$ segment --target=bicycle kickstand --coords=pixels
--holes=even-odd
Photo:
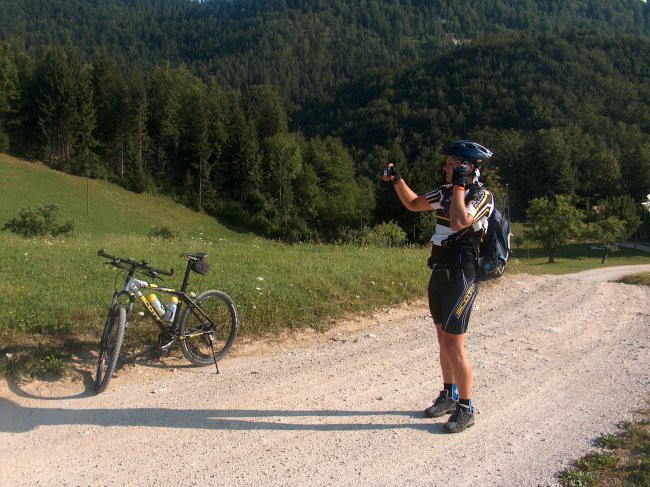
[[[213,338],[211,334],[209,334],[210,343],[213,355],[213,357],[216,369],[216,373],[219,374],[221,374],[220,373],[217,362],[213,342]]]

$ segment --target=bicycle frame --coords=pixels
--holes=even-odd
[[[126,279],[122,290],[115,292],[111,306],[111,310],[117,304],[121,296],[125,296],[128,300],[127,318],[130,315],[136,300],[140,300],[146,310],[160,329],[174,340],[167,345],[171,345],[176,339],[183,340],[187,337],[191,337],[203,334],[206,332],[198,332],[187,335],[180,335],[174,332],[179,322],[181,314],[182,304],[189,307],[193,312],[197,312],[211,324],[213,324],[211,319],[195,301],[182,290],[181,291],[171,288],[161,287],[154,283],[150,283],[134,277],[130,272]],[[144,295],[143,291],[155,291],[178,297],[179,303],[172,323],[164,321]]]

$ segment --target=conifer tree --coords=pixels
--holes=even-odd
[[[8,126],[15,123],[15,117],[18,111],[18,103],[20,99],[20,92],[19,73],[11,47],[8,43],[2,42],[0,45],[0,150],[5,151],[10,147],[11,143],[9,135],[7,130]]]
[[[258,137],[260,141],[279,133],[285,133],[288,129],[288,122],[281,98],[278,91],[270,85],[256,85],[247,89],[243,97],[244,109],[249,118],[253,121]]]
[[[128,169],[127,174],[128,179],[127,184],[132,190],[140,192],[153,190],[155,185],[146,169],[149,137],[147,131],[147,97],[144,77],[140,70],[136,70],[129,80],[129,110],[127,114],[129,128],[127,150]]]
[[[37,91],[35,101],[38,124],[43,139],[43,148],[50,165],[57,166],[72,155],[79,115],[77,108],[78,92],[78,85],[77,78],[80,68],[74,54],[64,52],[61,48],[55,47],[46,51],[38,61],[35,72],[35,87]]]
[[[236,200],[259,206],[262,202],[262,184],[263,180],[262,163],[262,156],[254,123],[240,108],[235,110],[231,126],[232,130],[231,144],[229,149],[230,161],[227,168],[227,174],[224,174],[224,181],[230,189],[231,193]]]
[[[179,78],[168,63],[154,69],[148,80],[147,90],[148,110],[148,131],[151,142],[151,158],[150,171],[156,180],[160,181],[174,172],[174,157],[178,148],[179,137],[178,114],[180,107],[180,93],[182,88],[179,83]]]
[[[78,81],[77,104],[79,113],[78,122],[78,130],[80,134],[79,146],[76,150],[76,171],[84,176],[97,175],[100,171],[101,164],[94,150],[96,144],[93,133],[96,127],[96,111],[93,98],[92,75],[90,66],[84,66],[80,72],[77,81]]]
[[[103,149],[102,154],[113,162],[119,180],[124,180],[126,172],[125,164],[126,162],[127,138],[129,131],[129,94],[126,82],[114,59],[110,58],[107,53],[103,52],[96,56],[93,65],[93,81],[95,105],[97,109],[97,135]]]
[[[181,116],[182,125],[179,137],[179,161],[177,161],[177,171],[190,172],[191,178],[196,183],[187,196],[192,205],[201,211],[205,207],[205,194],[212,194],[210,174],[211,170],[210,164],[212,152],[209,136],[208,112],[205,91],[203,85],[196,85],[182,101]]]

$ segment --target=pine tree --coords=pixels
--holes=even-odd
[[[195,182],[195,186],[186,196],[193,206],[202,211],[205,204],[204,197],[206,193],[211,194],[212,190],[210,182],[210,161],[212,153],[212,149],[209,138],[209,126],[205,90],[202,85],[198,85],[187,94],[182,103],[181,116],[182,124],[179,141],[179,160],[177,166],[177,171],[181,171],[183,167],[187,169],[183,172],[191,174],[191,180]],[[186,182],[185,188],[189,187]]]
[[[125,166],[127,137],[129,130],[129,97],[128,88],[123,76],[115,61],[103,51],[95,57],[93,65],[93,81],[95,105],[97,109],[97,137],[103,148],[103,155],[113,162],[119,180],[124,180],[126,171]]]
[[[141,72],[137,69],[129,80],[129,112],[124,116],[128,116],[128,124],[129,128],[127,150],[127,158],[129,162],[128,179],[128,186],[135,191],[141,192],[155,190],[155,183],[148,173],[146,168],[149,138],[147,132],[147,98],[145,82]]]
[[[88,66],[84,66],[77,79],[78,85],[77,97],[78,114],[78,129],[80,136],[79,144],[75,155],[77,170],[83,176],[97,175],[101,173],[99,160],[94,150],[96,144],[94,139],[93,132],[96,126],[96,111],[93,98],[92,77],[91,68]]]
[[[178,148],[179,136],[178,115],[180,108],[180,93],[182,88],[176,75],[168,63],[156,68],[149,77],[147,85],[148,116],[147,129],[151,142],[151,160],[150,171],[156,180],[161,181],[164,177],[177,176],[174,171],[174,159]]]
[[[77,109],[78,89],[77,77],[80,69],[79,65],[73,54],[64,52],[61,48],[51,48],[44,53],[37,64],[35,72],[35,86],[37,90],[35,98],[38,124],[43,138],[43,144],[47,159],[51,165],[55,166],[66,160],[72,155],[75,138],[75,131],[79,124],[79,114]]]
[[[244,110],[247,115],[254,123],[258,138],[260,141],[277,134],[286,132],[288,129],[288,122],[281,98],[277,90],[270,85],[255,85],[247,89],[243,96]]]
[[[245,118],[240,121],[238,128],[238,134],[235,139],[237,148],[233,162],[235,169],[234,175],[238,180],[237,186],[242,201],[247,201],[253,204],[259,203],[262,193],[262,183],[263,179],[262,166],[262,159],[254,123],[250,118]]]
[[[7,128],[11,125],[15,123],[15,117],[18,111],[18,103],[20,99],[20,88],[18,67],[16,64],[14,55],[10,46],[3,41],[0,45],[0,150],[5,151],[10,147],[11,143]]]

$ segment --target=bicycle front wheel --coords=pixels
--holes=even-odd
[[[181,342],[181,349],[185,357],[192,363],[199,366],[207,366],[224,357],[230,351],[238,332],[238,316],[234,302],[228,295],[220,291],[210,290],[198,295],[194,300],[197,306],[191,306],[187,307],[182,317],[180,326]]]
[[[117,306],[110,310],[100,342],[99,360],[97,370],[95,382],[95,391],[99,393],[103,392],[107,387],[115,370],[120,350],[123,342],[126,323],[126,309],[122,306]]]

